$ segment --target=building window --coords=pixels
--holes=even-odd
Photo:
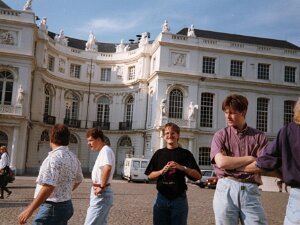
[[[76,64],[71,64],[70,67],[70,76],[76,78],[80,78],[80,76],[81,66]]]
[[[202,93],[201,96],[201,100],[200,117],[200,126],[203,127],[212,127],[213,125],[213,100],[214,94],[208,93]]]
[[[51,96],[49,91],[46,87],[45,89],[45,93],[44,91],[45,95],[45,103],[44,110],[44,114],[49,115],[51,115]]]
[[[130,68],[129,66],[128,73],[128,80],[131,80],[135,79],[135,66],[131,66]]]
[[[293,110],[296,103],[295,101],[287,100],[288,101],[284,101],[284,125],[285,125],[293,121],[293,117],[294,113]]]
[[[183,105],[183,95],[182,91],[178,89],[175,89],[170,92],[169,103],[169,117],[172,118],[182,119]]]
[[[230,75],[230,76],[241,77],[242,77],[242,73],[243,61],[233,60],[231,60]]]
[[[48,130],[44,130],[41,135],[40,140],[42,142],[49,142],[50,140]]]
[[[210,57],[203,57],[203,67],[202,72],[205,73],[211,74],[215,74],[215,60],[217,59]]]
[[[258,66],[258,79],[267,80],[269,80],[269,72],[270,66],[269,64],[265,64],[259,63]]]
[[[55,58],[53,56],[49,55],[48,56],[48,70],[54,72]]]
[[[100,80],[103,81],[111,81],[111,68],[102,68],[101,71],[101,75]]]
[[[8,138],[7,134],[1,131],[0,132],[0,146],[7,146],[8,144]]]
[[[101,97],[100,98],[98,102],[97,113],[97,121],[100,122],[109,122],[109,99],[107,97],[103,96]]]
[[[132,122],[133,111],[134,99],[131,95],[127,100],[126,102],[125,117],[125,122]]]
[[[284,81],[287,82],[291,83],[295,83],[296,72],[296,68],[295,67],[285,66],[284,77]]]
[[[79,105],[79,97],[75,95],[74,94],[71,98],[71,99],[65,101],[67,102],[66,106],[66,110],[65,114],[66,112],[65,118],[68,119],[76,120],[78,119]]]
[[[257,126],[256,128],[261,131],[266,132],[267,132],[268,124],[268,106],[269,100],[265,98],[258,98],[257,101],[257,120],[256,122]]]
[[[13,76],[11,72],[7,71],[1,71],[0,74],[0,100],[1,100],[0,104],[5,105],[11,105],[12,100],[13,84]]]
[[[201,166],[206,166],[211,165],[210,158],[210,148],[208,147],[200,147],[199,150],[199,154],[198,165]]]

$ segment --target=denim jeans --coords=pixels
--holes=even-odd
[[[105,190],[100,196],[96,196],[92,187],[90,197],[90,203],[89,207],[87,211],[87,215],[85,221],[85,225],[106,225],[109,212],[113,204],[113,193],[111,188],[110,186],[105,189]]]
[[[49,202],[47,201],[41,205],[37,214],[32,224],[35,225],[67,225],[68,221],[72,216],[74,211],[73,210],[73,206],[71,200],[68,201],[55,203],[56,202]]]
[[[213,206],[215,217],[215,225],[238,225],[240,220],[242,225],[265,225],[267,224],[265,215],[264,210],[260,201],[260,195],[258,187],[256,184],[239,182],[228,178],[221,178],[218,182],[215,192],[213,202]]]
[[[284,222],[284,225],[299,225],[300,223],[300,189],[298,188],[291,188],[290,190],[290,194],[286,210],[286,214]]]
[[[185,225],[187,224],[188,212],[188,203],[187,199],[186,192],[183,193],[178,197],[173,200],[170,200],[164,197],[163,195],[158,192],[156,201],[153,208],[154,213],[153,214],[153,224],[156,225]]]

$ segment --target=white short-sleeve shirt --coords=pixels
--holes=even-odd
[[[98,184],[102,184],[101,178],[103,166],[108,165],[112,166],[111,172],[109,178],[107,182],[110,183],[111,183],[115,169],[115,156],[113,151],[109,146],[105,145],[106,146],[103,146],[99,153],[94,165],[92,172],[92,179],[93,183]]]

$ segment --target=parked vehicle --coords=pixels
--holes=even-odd
[[[208,178],[207,181],[207,187],[210,188],[215,189],[218,181],[218,177],[215,176],[215,177]]]
[[[207,186],[207,182],[208,178],[210,178],[216,176],[213,170],[202,170],[201,173],[202,171],[202,176],[200,180],[195,183],[199,186],[201,187],[199,188],[205,188]]]
[[[141,181],[148,182],[148,178],[144,173],[146,169],[149,162],[149,160],[144,158],[128,156],[128,157],[125,158],[124,162],[123,175],[122,175],[125,180],[126,178],[129,182],[132,181]]]

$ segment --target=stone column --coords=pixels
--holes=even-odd
[[[20,128],[18,127],[14,127],[13,135],[12,146],[10,160],[10,166],[12,170],[15,170],[16,169],[17,153],[18,144],[19,136],[19,130]]]

